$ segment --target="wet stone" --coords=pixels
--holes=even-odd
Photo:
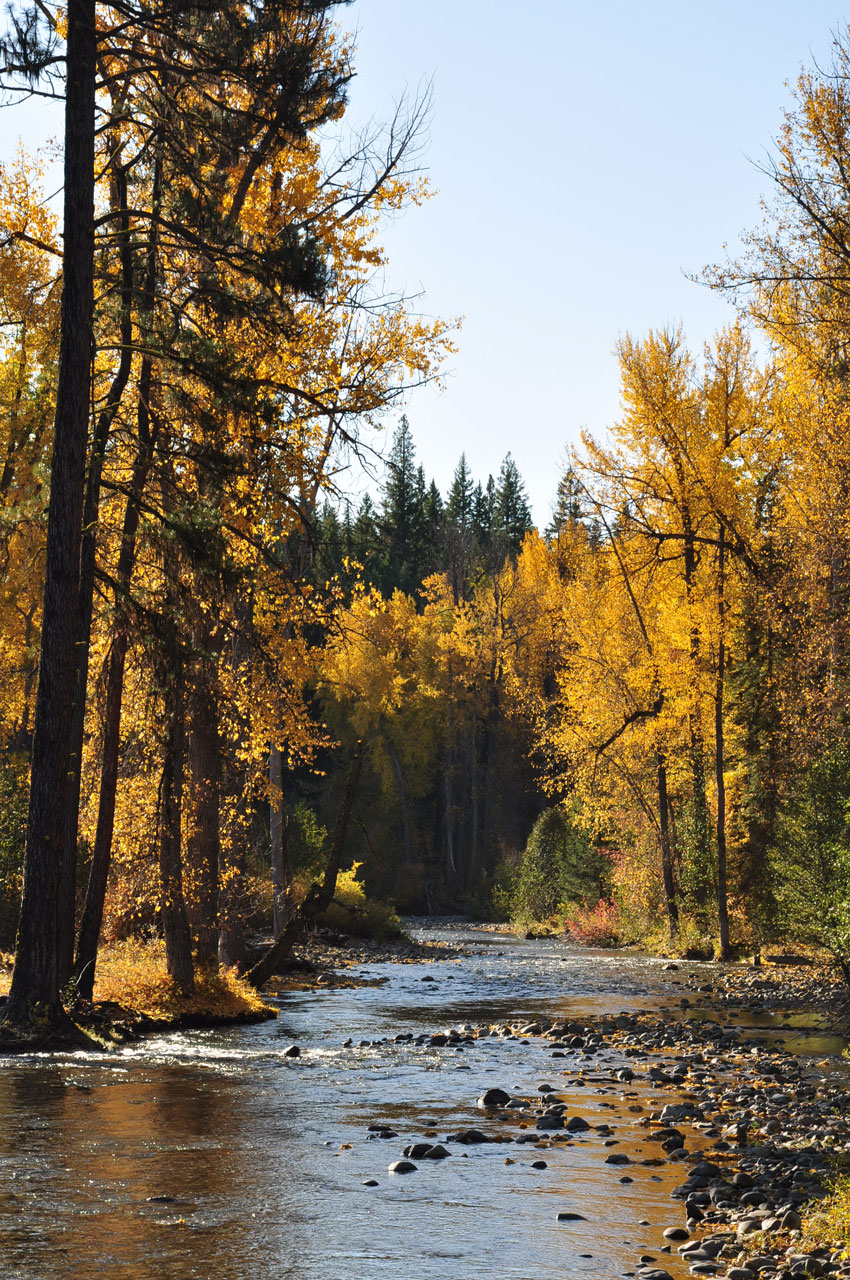
[[[492,1088],[485,1091],[478,1099],[477,1105],[482,1108],[503,1106],[511,1102],[511,1095],[499,1088]]]

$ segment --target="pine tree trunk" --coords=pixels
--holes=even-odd
[[[716,841],[717,845],[717,894],[720,959],[725,960],[729,958],[730,944],[727,892],[726,794],[724,773],[725,755],[724,718],[724,689],[726,657],[725,638],[726,612],[725,587],[725,527],[721,524],[719,536],[718,563],[718,625],[719,631],[715,699],[715,768],[717,799]]]
[[[64,843],[64,823],[76,665],[76,630],[93,337],[93,206],[94,196],[95,6],[93,0],[69,0],[67,12],[64,233],[61,335],[46,554],[42,632],[21,913],[15,969],[3,1020],[19,1024],[30,1022],[37,1006],[52,1019],[61,1019],[59,959],[59,901]]]
[[[209,685],[211,675],[208,662],[201,664],[201,686],[193,691],[193,711],[188,738],[189,790],[191,803],[187,841],[187,858],[190,886],[187,896],[187,913],[199,963],[209,963],[217,958],[218,921],[218,892],[220,857],[220,801],[222,769],[215,696]]]
[[[221,847],[221,867],[219,901],[218,955],[220,964],[227,968],[244,969],[247,953],[243,925],[244,909],[245,844],[247,839],[247,818],[244,805],[244,778],[235,760],[231,757],[224,769],[224,822]]]
[[[663,755],[659,752],[656,757],[657,771],[656,777],[657,783],[660,840],[662,859],[662,873],[665,897],[671,940],[675,940],[678,935],[679,921],[678,905],[676,899],[674,873],[674,851],[670,827],[670,814],[667,781],[666,766]]]
[[[121,710],[127,643],[127,622],[122,619],[114,635],[108,668],[106,701],[104,718],[100,789],[96,833],[84,907],[80,924],[74,968],[77,994],[82,999],[92,1000],[98,947],[108,881],[114,823],[119,755]]]
[[[224,771],[224,792],[226,803],[226,820],[221,849],[221,873],[218,951],[220,963],[226,967],[243,968],[246,960],[246,947],[244,934],[245,852],[250,819],[246,808],[245,779],[238,762],[240,747],[249,737],[249,724],[237,717],[236,738],[229,744],[228,762]],[[246,640],[253,622],[253,599],[237,598],[234,605],[236,632],[232,661],[235,671],[247,677],[251,663]]]
[[[179,695],[174,697],[167,724],[160,792],[160,825],[159,858],[161,901],[161,915],[166,951],[167,971],[183,994],[189,995],[195,990],[191,938],[183,891],[183,872],[181,850],[181,827],[184,768],[184,729],[182,700]],[[179,681],[183,673],[178,671],[175,675],[175,684]]]
[[[141,514],[141,503],[150,470],[157,431],[150,432],[149,401],[151,385],[151,361],[147,358],[142,362],[137,420],[142,442],[134,464],[133,474],[124,514],[114,597],[118,614],[109,657],[101,762],[101,777],[95,840],[73,971],[78,997],[92,999],[99,939],[101,930],[111,857],[119,764],[121,715],[126,657],[129,638],[129,622],[127,613],[136,558],[136,540]]]
[[[110,430],[130,375],[132,362],[132,328],[133,260],[129,237],[129,218],[127,212],[127,180],[123,168],[116,163],[114,185],[119,213],[121,280],[120,362],[108,392],[106,404],[98,419],[91,446],[84,508],[77,621],[77,665],[66,807],[59,917],[59,970],[61,987],[67,983],[74,967],[74,936],[76,896],[77,839],[79,819],[81,773],[93,608],[97,541],[97,529],[102,471]]]
[[[272,745],[269,754],[270,814],[270,837],[273,891],[273,935],[276,941],[280,936],[286,922],[286,897],[292,871],[288,864],[283,798],[283,776],[282,757],[279,748]]]
[[[701,907],[705,905],[710,893],[711,843],[705,765],[705,745],[701,712],[698,701],[688,716],[693,797],[693,840],[697,861],[698,878],[696,896]],[[684,558],[686,597],[691,618],[689,643],[693,682],[696,688],[701,660],[699,631],[694,620],[694,577],[696,570],[696,552],[689,512],[686,507],[683,518],[685,527]]]

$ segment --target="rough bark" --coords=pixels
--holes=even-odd
[[[244,774],[238,762],[242,744],[248,739],[249,727],[242,716],[238,716],[234,740],[229,745],[228,757],[224,772],[224,794],[226,802],[226,823],[222,841],[218,952],[220,963],[225,966],[243,968],[246,960],[246,947],[244,935],[244,898],[245,848],[250,820],[246,805],[246,794]],[[253,616],[253,600],[250,596],[237,598],[234,604],[236,632],[231,661],[236,672],[247,675],[250,666],[249,637]]]
[[[109,660],[100,789],[95,841],[73,968],[77,995],[91,1000],[111,856],[119,761],[121,713],[126,657],[129,640],[129,602],[136,557],[136,541],[141,515],[141,506],[152,464],[159,427],[158,418],[152,412],[154,381],[152,356],[145,355],[140,366],[136,418],[138,445],[123,520],[114,594],[117,616]],[[153,217],[147,244],[142,308],[148,316],[153,312],[159,268],[159,244],[157,222]],[[159,152],[154,165],[152,200],[154,212],[161,206],[162,164]],[[116,411],[124,387],[113,384]],[[78,699],[80,686],[87,673],[87,655],[85,672],[78,666]],[[91,541],[89,568],[93,576],[95,545]],[[127,284],[122,250],[122,287]],[[76,838],[76,811],[73,830]],[[122,312],[122,335],[125,316]]]
[[[358,743],[350,768],[343,799],[334,831],[322,884],[312,884],[303,901],[293,913],[279,937],[258,963],[247,972],[246,978],[257,989],[261,988],[304,933],[313,919],[327,909],[333,899],[349,822],[362,768],[361,747]]]
[[[399,798],[402,819],[404,864],[408,866],[413,862],[406,785],[399,757],[390,736],[382,723],[381,728],[381,734],[386,746],[393,767]]]
[[[111,856],[119,763],[121,714],[126,657],[129,639],[129,601],[136,556],[136,540],[141,514],[141,504],[151,465],[156,432],[151,430],[149,407],[151,380],[151,363],[147,358],[142,365],[137,419],[141,445],[135,461],[130,491],[125,508],[116,578],[115,601],[118,612],[109,658],[97,822],[94,846],[73,971],[77,995],[91,1000],[95,975],[97,951],[102,922]]]
[[[160,792],[160,824],[159,857],[162,926],[165,942],[167,971],[183,994],[190,995],[194,988],[194,977],[191,938],[183,891],[183,873],[181,849],[181,827],[185,749],[182,699],[178,696],[173,699],[167,726]]]
[[[283,801],[283,777],[282,756],[279,748],[273,745],[269,754],[270,814],[270,838],[273,884],[273,933],[275,940],[279,938],[286,920],[286,895],[291,876],[291,870],[288,857],[287,837]]]
[[[715,771],[717,798],[716,838],[717,850],[717,897],[720,959],[727,960],[730,952],[730,941],[727,892],[726,798],[724,771],[725,758],[724,707],[726,651],[725,642],[726,609],[725,590],[725,528],[721,524],[719,536],[718,561],[718,627],[719,631],[715,696]]]
[[[192,713],[188,738],[188,750],[190,810],[187,839],[187,859],[190,888],[187,894],[187,909],[190,928],[196,947],[197,960],[202,964],[216,959],[218,932],[218,890],[220,859],[220,804],[222,769],[216,699],[210,684],[210,664],[205,661],[201,663],[200,680],[192,693]],[[203,642],[208,643],[210,638],[204,635]]]
[[[80,770],[83,747],[92,622],[97,543],[97,528],[102,473],[110,431],[131,372],[133,265],[127,204],[127,179],[123,169],[117,162],[114,166],[114,200],[119,216],[121,289],[120,360],[108,392],[106,403],[98,418],[91,443],[84,509],[77,615],[77,662],[63,846],[59,917],[59,973],[61,986],[66,985],[74,966],[74,938],[76,891],[77,843],[80,800]]]
[[[659,827],[662,858],[662,875],[671,940],[675,940],[678,934],[679,916],[675,890],[674,869],[674,849],[670,826],[670,812],[667,781],[666,765],[663,755],[659,752],[656,757],[657,770],[656,774],[659,817]]]
[[[61,1019],[59,974],[58,919],[65,815],[64,798],[67,782],[76,664],[76,623],[91,379],[93,328],[93,206],[94,194],[95,6],[93,0],[68,0],[66,66],[63,283],[60,350],[45,567],[45,588],[21,915],[15,969],[3,1020],[12,1023],[30,1022],[38,1005],[50,1018]]]

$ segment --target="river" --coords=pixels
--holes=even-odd
[[[433,964],[372,964],[364,971],[381,985],[287,993],[278,999],[279,1020],[254,1026],[173,1034],[110,1053],[0,1060],[0,1275],[7,1280],[245,1280],[358,1280],[587,1277],[599,1280],[635,1274],[639,1253],[651,1253],[677,1278],[688,1272],[675,1253],[663,1254],[662,1228],[681,1224],[681,1210],[669,1197],[682,1169],[637,1163],[656,1154],[639,1120],[670,1099],[644,1083],[622,1084],[609,1074],[625,1061],[611,1054],[554,1058],[547,1041],[480,1037],[470,1044],[435,1046],[397,1042],[393,1037],[496,1022],[520,1015],[580,1019],[643,1008],[668,1009],[671,1019],[683,1016],[676,979],[657,961],[548,940],[524,941],[456,925],[425,933],[471,949],[465,957]],[[517,1128],[477,1110],[476,1099],[488,1086],[533,1096],[547,1083],[594,1128],[540,1152],[527,1144],[452,1145],[450,1159],[420,1162],[416,1174],[387,1173],[407,1142],[473,1125],[519,1137]],[[819,1055],[842,1048],[838,1041],[784,1031],[787,1048]],[[627,1170],[606,1164],[607,1143],[633,1160]],[[395,1139],[369,1137],[369,1124],[392,1128]],[[716,1010],[690,1008],[686,1016],[719,1016]],[[557,1222],[562,1210],[576,1212],[582,1220]],[[283,1056],[294,1042],[302,1051],[298,1058]],[[779,1036],[766,1016],[764,1035]]]

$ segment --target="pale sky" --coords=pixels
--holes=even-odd
[[[717,0],[706,2],[546,0],[524,7],[511,0],[358,0],[338,15],[342,26],[358,31],[357,76],[350,93],[350,124],[387,117],[401,94],[433,80],[433,105],[425,160],[437,197],[387,228],[388,284],[423,296],[418,304],[427,314],[465,317],[443,393],[421,389],[406,404],[420,460],[445,491],[462,449],[476,478],[486,479],[510,450],[527,484],[537,521],[548,521],[566,444],[585,426],[599,434],[617,417],[619,388],[614,348],[621,335],[680,323],[695,350],[734,315],[728,304],[689,279],[760,219],[759,200],[770,185],[751,163],[766,157],[801,65],[828,64],[832,32],[846,26],[846,13],[829,0]],[[0,113],[0,161],[10,155],[20,134],[30,146],[59,126],[30,104]]]

